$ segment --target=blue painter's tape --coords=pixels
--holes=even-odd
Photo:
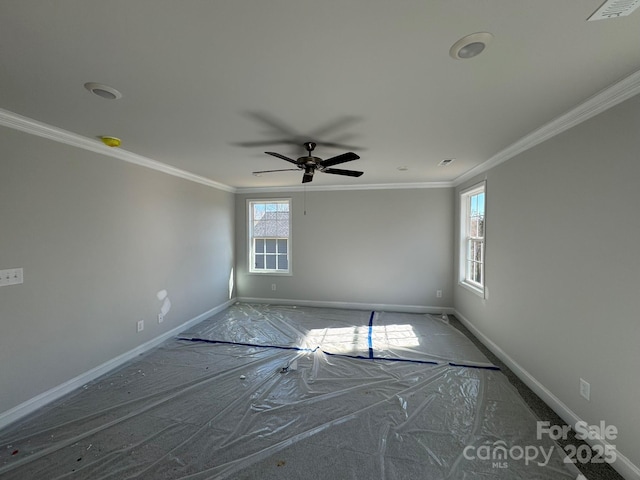
[[[353,355],[332,353],[321,350],[325,354],[331,356],[347,357],[348,358],[371,360],[378,360],[392,362],[397,362],[421,364],[445,366],[446,365],[454,367],[464,368],[485,369],[489,370],[500,371],[501,369],[494,365],[483,365],[465,364],[449,362],[447,363],[440,363],[436,361],[400,358],[392,358],[373,356]]]
[[[462,364],[450,362],[449,362],[448,364],[449,366],[458,367],[470,368],[483,369],[499,371],[501,370],[500,367],[493,365],[484,365]]]
[[[373,323],[375,312],[376,311],[372,311],[370,317],[369,321],[368,336],[368,340],[369,358],[373,359],[373,352],[372,335]]]
[[[327,352],[320,350],[325,354],[330,356],[334,356],[350,358],[358,359],[371,360],[379,360],[393,362],[400,362],[421,364],[438,365],[443,365],[435,361],[419,360],[396,358],[389,358],[373,356],[353,355],[334,353]]]
[[[215,344],[237,345],[242,346],[298,351],[313,353],[320,349],[322,353],[331,356],[351,358],[357,359],[386,361],[391,362],[399,362],[442,366],[446,365],[454,367],[481,369],[500,371],[499,367],[492,365],[479,365],[455,363],[453,362],[441,363],[434,361],[413,359],[397,358],[389,358],[374,356],[371,341],[371,332],[369,338],[369,356],[359,355],[352,355],[327,352],[316,346],[314,349],[289,346],[265,345],[246,343],[195,338],[177,337],[178,340],[194,342],[201,342]],[[373,312],[370,321],[370,333],[372,329]]]
[[[313,353],[320,347],[316,347],[313,349],[305,348],[289,346],[267,345],[247,343],[226,341],[214,340],[198,338],[193,338],[179,337],[176,339],[180,340],[194,342],[199,342],[215,344],[220,344],[233,345],[246,346],[260,348],[271,348],[287,350],[301,351]]]

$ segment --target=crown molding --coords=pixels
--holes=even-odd
[[[359,190],[418,189],[445,188],[451,188],[454,186],[453,182],[447,181],[439,182],[425,182],[382,184],[337,185],[328,185],[308,186],[302,185],[274,187],[236,187],[236,193],[240,194],[269,193],[325,191],[342,191]]]
[[[528,134],[477,166],[469,170],[452,181],[390,184],[307,186],[302,185],[278,187],[232,187],[122,149],[107,147],[100,141],[82,136],[20,115],[0,108],[0,125],[121,160],[231,193],[260,193],[314,191],[406,189],[445,188],[456,187],[527,150],[573,127],[618,104],[640,93],[640,69],[616,83],[594,95],[578,106]]]
[[[454,186],[458,186],[478,175],[559,134],[632,97],[640,93],[640,69],[625,78],[594,95],[573,109],[549,122],[520,139],[484,162],[458,177],[452,182]]]
[[[20,115],[0,108],[0,126],[4,126],[72,146],[97,153],[148,168],[224,191],[235,193],[235,188],[209,179],[148,158],[119,148],[108,147],[99,141],[76,134]]]
[[[305,186],[300,185],[285,187],[232,187],[140,155],[118,148],[108,147],[99,141],[56,127],[29,118],[4,109],[0,109],[0,126],[4,126],[72,146],[104,155],[208,186],[232,193],[260,193],[305,191]],[[452,182],[425,182],[422,183],[351,185],[308,186],[306,191],[372,190],[389,189],[444,188],[454,187]]]

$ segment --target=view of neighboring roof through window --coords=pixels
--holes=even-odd
[[[249,272],[254,273],[290,273],[290,231],[291,227],[290,204],[290,199],[248,200],[249,218],[249,257],[250,265]]]

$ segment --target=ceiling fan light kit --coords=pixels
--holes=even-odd
[[[305,142],[303,145],[307,151],[307,156],[300,157],[296,160],[290,158],[275,152],[265,152],[265,153],[279,158],[295,165],[298,168],[257,171],[252,172],[254,176],[260,176],[264,173],[268,173],[286,171],[293,171],[304,170],[302,183],[308,183],[312,181],[315,171],[318,170],[324,173],[346,176],[357,177],[361,176],[365,172],[341,169],[329,168],[336,165],[356,160],[360,158],[358,155],[352,152],[347,152],[330,158],[326,160],[313,156],[312,153],[316,146],[316,142]]]

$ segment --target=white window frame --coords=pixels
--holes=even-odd
[[[292,257],[291,252],[292,242],[291,238],[292,228],[292,203],[291,198],[258,198],[254,199],[247,199],[246,203],[247,207],[247,222],[248,240],[247,244],[248,270],[250,274],[263,275],[278,275],[283,276],[292,275]],[[289,233],[288,237],[279,236],[269,237],[258,237],[260,238],[280,240],[287,239],[287,270],[279,269],[255,268],[255,258],[253,228],[254,221],[253,214],[253,204],[261,204],[286,203],[289,205]]]
[[[487,210],[486,206],[486,181],[484,181],[460,192],[460,239],[459,262],[459,284],[469,290],[484,298],[486,289],[486,214]],[[471,220],[473,212],[471,210],[471,198],[479,194],[484,194],[484,200],[482,220],[483,225],[482,232],[482,236],[472,235]],[[480,244],[480,259],[476,260],[470,257],[471,248],[473,244]],[[471,270],[474,265],[480,269],[480,282],[471,277],[472,273]]]

